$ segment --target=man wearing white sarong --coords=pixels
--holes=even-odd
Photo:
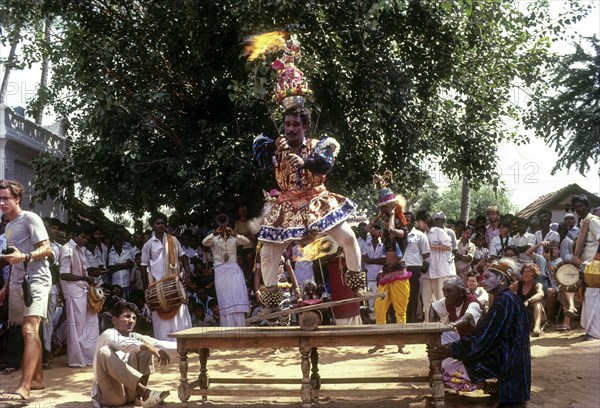
[[[572,204],[580,220],[580,230],[579,235],[576,241],[573,260],[585,263],[600,261],[600,254],[598,251],[600,248],[600,218],[590,213],[590,203],[586,195],[581,195],[571,197]],[[600,339],[600,288],[586,287],[581,317],[581,323],[586,332],[588,339]]]
[[[86,247],[89,237],[88,233],[81,229],[76,232],[76,237],[63,245],[60,252],[60,260],[61,286],[65,300],[67,332],[67,344],[68,366],[73,367],[82,367],[92,365],[96,343],[99,333],[98,315],[88,307],[88,299],[89,285],[94,282],[94,277],[88,276],[87,269]]]
[[[444,322],[451,325],[456,331],[443,332],[441,339],[442,344],[448,344],[458,340],[463,336],[470,333],[477,324],[483,313],[481,305],[475,296],[471,295],[461,277],[457,276],[450,276],[443,284],[443,289],[444,297],[432,303],[430,311],[430,321],[437,321],[441,319]],[[477,387],[472,382],[462,362],[451,357],[447,357],[442,362],[442,380],[447,388],[453,389],[456,391],[474,391]]]
[[[378,287],[377,276],[382,270],[385,263],[385,250],[383,245],[380,241],[379,237],[368,234],[366,240],[366,244],[363,249],[362,257],[367,273],[367,287],[369,292],[373,294],[378,293]],[[375,299],[369,299],[368,303],[370,312],[370,317],[373,322],[376,319],[375,312]]]
[[[250,312],[248,293],[243,272],[237,262],[237,247],[250,243],[248,238],[235,232],[229,225],[228,217],[224,214],[220,214],[216,219],[218,227],[210,234],[205,237],[202,244],[211,248],[214,260],[215,287],[218,301],[222,327],[240,327],[245,326],[245,315]]]
[[[187,259],[178,240],[165,232],[167,217],[163,214],[157,213],[148,220],[153,230],[152,236],[145,244],[142,249],[141,271],[144,284],[146,288],[152,283],[174,274],[180,275],[180,263],[184,266],[185,276],[183,281],[187,280]],[[166,318],[157,311],[152,311],[152,321],[155,338],[159,340],[173,341],[167,334],[193,327],[187,305],[181,304],[173,315]]]

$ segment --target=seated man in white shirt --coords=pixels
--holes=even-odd
[[[171,361],[164,349],[173,347],[173,342],[163,342],[153,338],[133,332],[137,319],[137,308],[134,304],[125,302],[117,302],[111,310],[112,322],[115,328],[105,330],[98,338],[93,363],[94,379],[91,392],[92,403],[95,408],[107,406],[120,406],[134,403],[140,400],[143,407],[152,407],[161,403],[170,393],[166,391],[151,390],[147,386],[149,375],[154,372],[153,359],[157,358],[162,367]]]
[[[443,288],[444,298],[433,302],[430,311],[430,321],[434,322],[441,320],[451,325],[456,331],[442,333],[442,344],[447,344],[457,340],[473,331],[483,313],[482,305],[474,295],[469,291],[464,282],[459,276],[452,276],[443,283]],[[471,381],[462,362],[449,357],[442,361],[442,377],[445,387],[453,389],[456,391],[473,391],[477,389],[477,385]]]

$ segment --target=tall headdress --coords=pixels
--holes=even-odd
[[[377,174],[373,175],[373,181],[375,185],[378,190],[378,206],[383,206],[390,203],[397,201],[399,197],[396,195],[390,187],[393,181],[393,173],[387,169],[382,176]]]
[[[282,105],[284,109],[299,108],[304,107],[305,99],[312,93],[302,71],[295,65],[301,60],[301,55],[300,44],[295,34],[291,34],[289,39],[285,41],[286,32],[277,31],[249,37],[246,41],[245,51],[249,62],[266,53],[276,51],[283,50],[283,54],[272,63],[272,68],[277,71],[277,83],[275,87],[273,97]]]

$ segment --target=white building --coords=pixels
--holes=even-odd
[[[31,121],[26,119],[23,115],[16,112],[19,108],[14,110],[0,102],[0,179],[6,179],[17,180],[25,186],[26,192],[20,206],[25,210],[31,210],[43,217],[56,217],[65,223],[67,214],[63,208],[54,204],[51,200],[47,200],[42,204],[36,204],[35,208],[30,209],[30,198],[33,191],[31,184],[34,174],[32,160],[38,157],[43,153],[50,153],[62,157],[67,150],[68,142],[61,125],[57,123],[46,127],[40,126]]]

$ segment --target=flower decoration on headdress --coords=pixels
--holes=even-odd
[[[270,52],[278,51],[284,48],[286,44],[286,37],[288,33],[284,31],[274,31],[266,33],[254,35],[245,38],[244,54],[247,56],[247,60],[251,62],[260,57],[264,57],[264,55]]]
[[[296,67],[296,63],[300,61],[301,55],[300,44],[295,34],[290,35],[290,38],[286,42],[285,37],[288,33],[281,31],[277,31],[248,37],[246,40],[245,52],[248,57],[248,61],[252,61],[260,56],[264,56],[266,53],[283,50],[283,55],[272,63],[272,68],[277,71],[277,83],[275,87],[273,98],[277,100],[285,109],[300,108],[304,106],[305,98],[312,94],[307,82],[302,71]]]

